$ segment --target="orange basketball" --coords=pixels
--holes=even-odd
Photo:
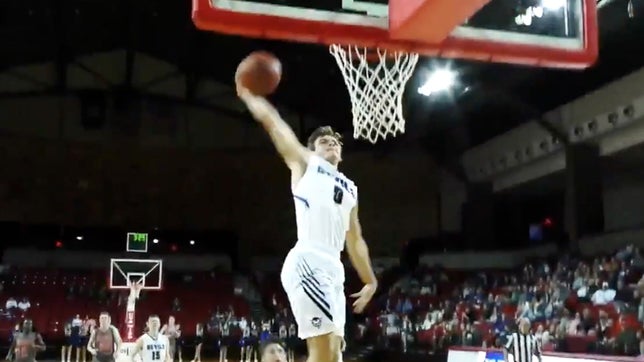
[[[277,57],[270,53],[265,51],[255,51],[249,55],[238,65],[235,76],[235,82],[243,87],[248,89],[252,94],[264,96],[274,92],[279,84],[282,72],[282,67],[281,63]]]

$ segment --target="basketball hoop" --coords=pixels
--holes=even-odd
[[[351,98],[354,130],[353,134],[354,138],[362,138],[372,143],[376,143],[378,139],[383,139],[405,132],[405,119],[403,113],[402,100],[406,84],[412,75],[419,58],[419,54],[394,51],[390,52],[384,49],[371,50],[356,46],[335,44],[330,46],[330,52],[334,57],[341,71]]]

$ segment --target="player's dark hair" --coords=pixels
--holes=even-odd
[[[109,317],[111,317],[110,313],[106,311],[101,311],[99,315],[99,317],[103,315],[105,315]]]
[[[160,321],[160,319],[159,315],[155,314],[150,314],[152,315],[149,315],[148,319],[158,318]]]
[[[282,347],[283,348],[285,348],[283,344],[280,341],[280,340],[274,337],[270,337],[270,338],[262,342],[259,348],[259,353],[260,359],[264,354],[266,349],[271,345],[276,344]]]
[[[317,128],[312,132],[307,141],[307,147],[312,150],[315,148],[315,143],[318,138],[326,136],[330,136],[336,139],[336,140],[342,146],[342,135],[334,130],[331,126],[322,126]]]

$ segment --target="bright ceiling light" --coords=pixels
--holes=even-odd
[[[430,73],[427,79],[423,85],[418,89],[418,93],[427,96],[437,92],[445,91],[451,88],[454,84],[456,80],[456,72],[450,70],[444,69],[440,69],[434,71]]]
[[[566,0],[541,0],[541,5],[545,8],[549,10],[558,10],[565,7],[566,5]]]

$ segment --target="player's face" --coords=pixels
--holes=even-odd
[[[110,318],[109,316],[105,314],[101,314],[99,317],[99,325],[101,328],[105,328],[109,326],[110,324]]]
[[[287,358],[286,357],[286,353],[284,349],[281,345],[275,343],[267,346],[264,350],[261,360],[261,362],[286,362]]]
[[[315,142],[315,148],[314,152],[319,156],[323,158],[330,163],[334,165],[339,164],[342,160],[342,147],[337,139],[332,136],[328,135],[319,137]]]
[[[160,328],[160,319],[158,318],[150,318],[148,321],[148,327],[151,333],[158,333]]]
[[[33,326],[33,324],[31,320],[28,319],[23,322],[23,331],[28,332],[32,330]]]

